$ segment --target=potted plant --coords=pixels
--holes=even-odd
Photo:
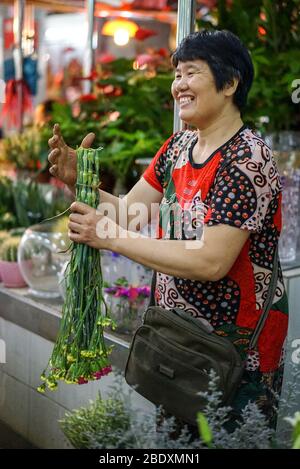
[[[5,240],[6,240],[9,235],[8,231],[2,230],[0,230],[0,247]],[[1,269],[0,270],[0,282],[2,282]]]
[[[104,400],[100,395],[93,401],[88,408],[81,408],[67,413],[64,419],[60,421],[61,426],[64,433],[75,449],[85,449],[94,447],[94,436],[96,435],[99,442],[99,448],[125,448],[127,442],[123,441],[124,435],[128,433],[130,429],[130,414],[123,401],[122,398],[118,398],[114,395]]]
[[[21,274],[17,260],[18,247],[19,247],[21,237],[17,236],[11,236],[5,239],[0,248],[0,271],[3,283],[5,287],[12,288],[18,288],[25,287],[26,284]]]

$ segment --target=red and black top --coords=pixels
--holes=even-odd
[[[273,260],[281,229],[281,187],[280,178],[270,149],[258,135],[244,125],[233,137],[219,148],[203,164],[196,164],[193,160],[192,151],[198,137],[197,132],[188,130],[176,133],[164,143],[143,175],[146,181],[163,194],[160,206],[159,238],[180,239],[187,239],[184,228],[187,206],[192,210],[201,204],[203,214],[204,222],[208,227],[223,224],[250,231],[250,235],[232,268],[225,277],[218,281],[198,281],[174,277],[161,273],[157,273],[156,294],[157,304],[168,309],[175,307],[181,307],[194,316],[209,322],[217,333],[228,337],[239,349],[242,354],[246,352],[252,332],[261,314],[273,268]],[[272,308],[259,339],[257,352],[247,356],[247,368],[251,371],[259,368],[262,373],[275,370],[278,366],[287,329],[288,319],[287,302],[280,264],[277,289]],[[173,216],[166,217],[166,208],[174,207],[174,202],[179,210],[173,211]]]

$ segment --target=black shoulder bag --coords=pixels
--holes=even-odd
[[[176,308],[169,310],[156,306],[154,296],[156,277],[155,273],[152,282],[150,304],[144,314],[143,324],[135,332],[131,345],[125,371],[125,378],[128,384],[135,387],[136,391],[156,405],[161,406],[169,413],[191,424],[195,424],[197,414],[206,404],[206,400],[198,395],[200,391],[204,392],[208,390],[210,369],[214,370],[219,377],[219,388],[223,395],[222,405],[229,405],[240,383],[244,367],[244,363],[233,344],[227,339],[206,328],[200,320],[193,317],[182,309]],[[266,298],[261,316],[251,338],[249,349],[255,349],[260,334],[263,328],[272,304],[276,289],[278,274],[278,246],[275,252],[273,270]]]

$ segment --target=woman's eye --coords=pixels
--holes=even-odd
[[[177,80],[181,78],[181,75],[175,75],[175,79],[177,79]]]

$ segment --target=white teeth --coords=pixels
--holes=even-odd
[[[189,104],[193,99],[194,98],[188,97],[181,97],[179,101],[180,101],[180,105]]]

